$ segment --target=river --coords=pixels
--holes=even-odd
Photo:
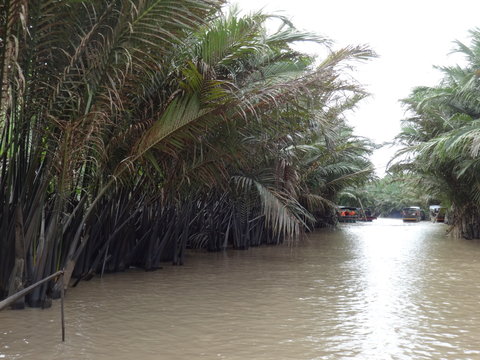
[[[480,359],[480,243],[452,238],[445,234],[448,225],[425,222],[405,224],[400,220],[379,219],[371,223],[341,224],[338,229],[317,231],[297,246],[266,247],[220,253],[191,252],[186,259],[186,266],[177,267],[167,265],[159,271],[145,272],[136,270],[99,277],[69,289],[65,302],[66,322],[66,343],[61,343],[60,302],[56,300],[49,310],[0,311],[0,359],[96,359],[230,359],[234,360],[336,359]]]

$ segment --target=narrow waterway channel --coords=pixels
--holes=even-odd
[[[93,279],[69,290],[66,300],[66,342],[62,344],[58,301],[48,310],[0,311],[0,359],[242,359],[409,359],[480,359],[480,242],[453,239],[445,234],[446,225],[426,222],[405,224],[400,220],[378,220],[371,223],[344,224],[335,230],[324,230],[314,233],[297,247],[269,247],[215,254],[209,253],[190,253],[184,267],[167,266],[156,272],[131,271]]]

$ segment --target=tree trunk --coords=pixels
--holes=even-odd
[[[474,204],[470,204],[462,207],[457,207],[453,206],[451,214],[453,219],[451,219],[454,230],[454,235],[457,237],[461,237],[467,239],[480,239],[480,208]]]
[[[24,288],[24,280],[25,258],[25,249],[24,234],[23,215],[22,210],[20,205],[17,205],[15,212],[15,258],[14,267],[11,273],[9,281],[9,286],[8,297],[18,292]],[[22,297],[13,304],[11,308],[18,309],[23,309],[25,306],[25,299],[26,298]]]

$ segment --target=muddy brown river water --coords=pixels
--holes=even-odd
[[[312,234],[297,247],[269,247],[221,253],[190,253],[183,267],[166,266],[157,272],[130,271],[94,279],[68,291],[65,305],[66,317],[66,343],[61,342],[59,300],[48,310],[0,311],[0,359],[120,359],[229,359],[233,360],[336,359],[480,359],[480,242],[453,239],[445,234],[446,225],[426,222],[405,224],[400,220],[380,219],[371,223],[344,224],[335,230],[323,230]]]

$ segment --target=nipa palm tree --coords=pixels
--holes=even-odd
[[[1,232],[8,235],[1,239],[0,298],[63,267],[67,283],[71,278],[86,279],[98,272],[123,270],[131,266],[155,269],[164,260],[182,264],[186,246],[202,246],[214,251],[229,246],[241,248],[264,243],[277,243],[301,234],[311,216],[298,199],[299,176],[287,149],[319,132],[315,110],[322,109],[326,112],[345,93],[362,94],[360,87],[339,79],[338,73],[344,62],[369,58],[372,52],[362,47],[344,49],[334,53],[316,67],[312,58],[294,51],[290,44],[300,40],[324,42],[322,38],[295,30],[288,22],[277,32],[269,34],[263,29],[267,16],[259,13],[241,17],[234,13],[224,16],[219,11],[223,1],[205,0],[157,1],[39,1],[31,4],[19,0],[7,2],[0,11],[5,21],[1,38],[6,41],[1,57],[2,73],[0,170]],[[32,306],[42,305],[47,299],[45,285],[27,299]]]
[[[405,147],[399,154],[401,156],[395,167],[402,171],[410,171],[420,175],[426,188],[430,189],[435,197],[444,199],[451,207],[449,219],[459,236],[474,238],[480,238],[480,224],[477,219],[480,212],[479,163],[478,159],[480,139],[479,124],[480,108],[478,98],[480,90],[478,80],[478,66],[480,62],[480,32],[473,29],[471,47],[457,41],[457,51],[465,55],[468,65],[442,68],[444,77],[438,86],[430,88],[423,87],[415,89],[411,96],[404,101],[413,116],[405,121],[405,125],[397,138]]]

